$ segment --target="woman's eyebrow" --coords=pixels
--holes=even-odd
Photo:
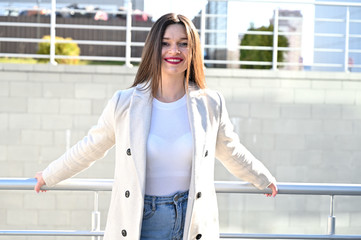
[[[163,40],[170,40],[172,38],[163,37]],[[188,38],[186,37],[182,38],[179,39],[181,40],[188,40]]]

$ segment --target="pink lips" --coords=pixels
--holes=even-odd
[[[183,60],[182,58],[174,57],[169,57],[171,58],[167,58],[163,59],[168,63],[173,64],[178,64],[182,62]]]

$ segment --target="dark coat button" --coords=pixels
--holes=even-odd
[[[208,150],[206,150],[205,155],[206,158],[208,155]]]
[[[131,152],[130,148],[128,148],[126,153],[127,153],[128,156],[131,156]]]
[[[130,194],[131,193],[127,190],[125,193],[125,197],[128,198],[129,198]]]
[[[196,196],[197,198],[201,198],[202,194],[201,192],[198,192]]]
[[[126,237],[127,235],[127,231],[126,230],[122,230],[122,236]]]
[[[196,239],[201,239],[202,238],[202,234],[197,234]]]

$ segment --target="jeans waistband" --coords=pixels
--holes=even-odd
[[[173,195],[169,196],[157,196],[145,195],[144,201],[147,202],[152,202],[158,204],[162,204],[173,203],[179,201],[183,201],[188,199],[188,191],[183,191],[185,192],[178,192]]]

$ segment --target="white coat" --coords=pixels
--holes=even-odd
[[[145,189],[146,157],[146,145],[150,124],[152,105],[152,100],[150,90],[144,90],[143,84],[129,89],[118,91],[107,104],[96,126],[91,129],[86,137],[80,141],[62,156],[50,164],[42,173],[47,186],[52,186],[63,180],[73,176],[91,165],[94,161],[103,157],[110,148],[115,144],[116,150],[114,181],[104,240],[119,240],[123,239],[136,240],[140,239]],[[263,164],[241,145],[228,116],[223,97],[215,91],[190,86],[187,92],[187,105],[189,118],[194,144],[191,179],[183,240],[203,239],[208,240],[219,239],[218,212],[216,196],[214,185],[214,158],[218,158],[232,174],[255,185],[258,189],[264,189],[275,180]]]

